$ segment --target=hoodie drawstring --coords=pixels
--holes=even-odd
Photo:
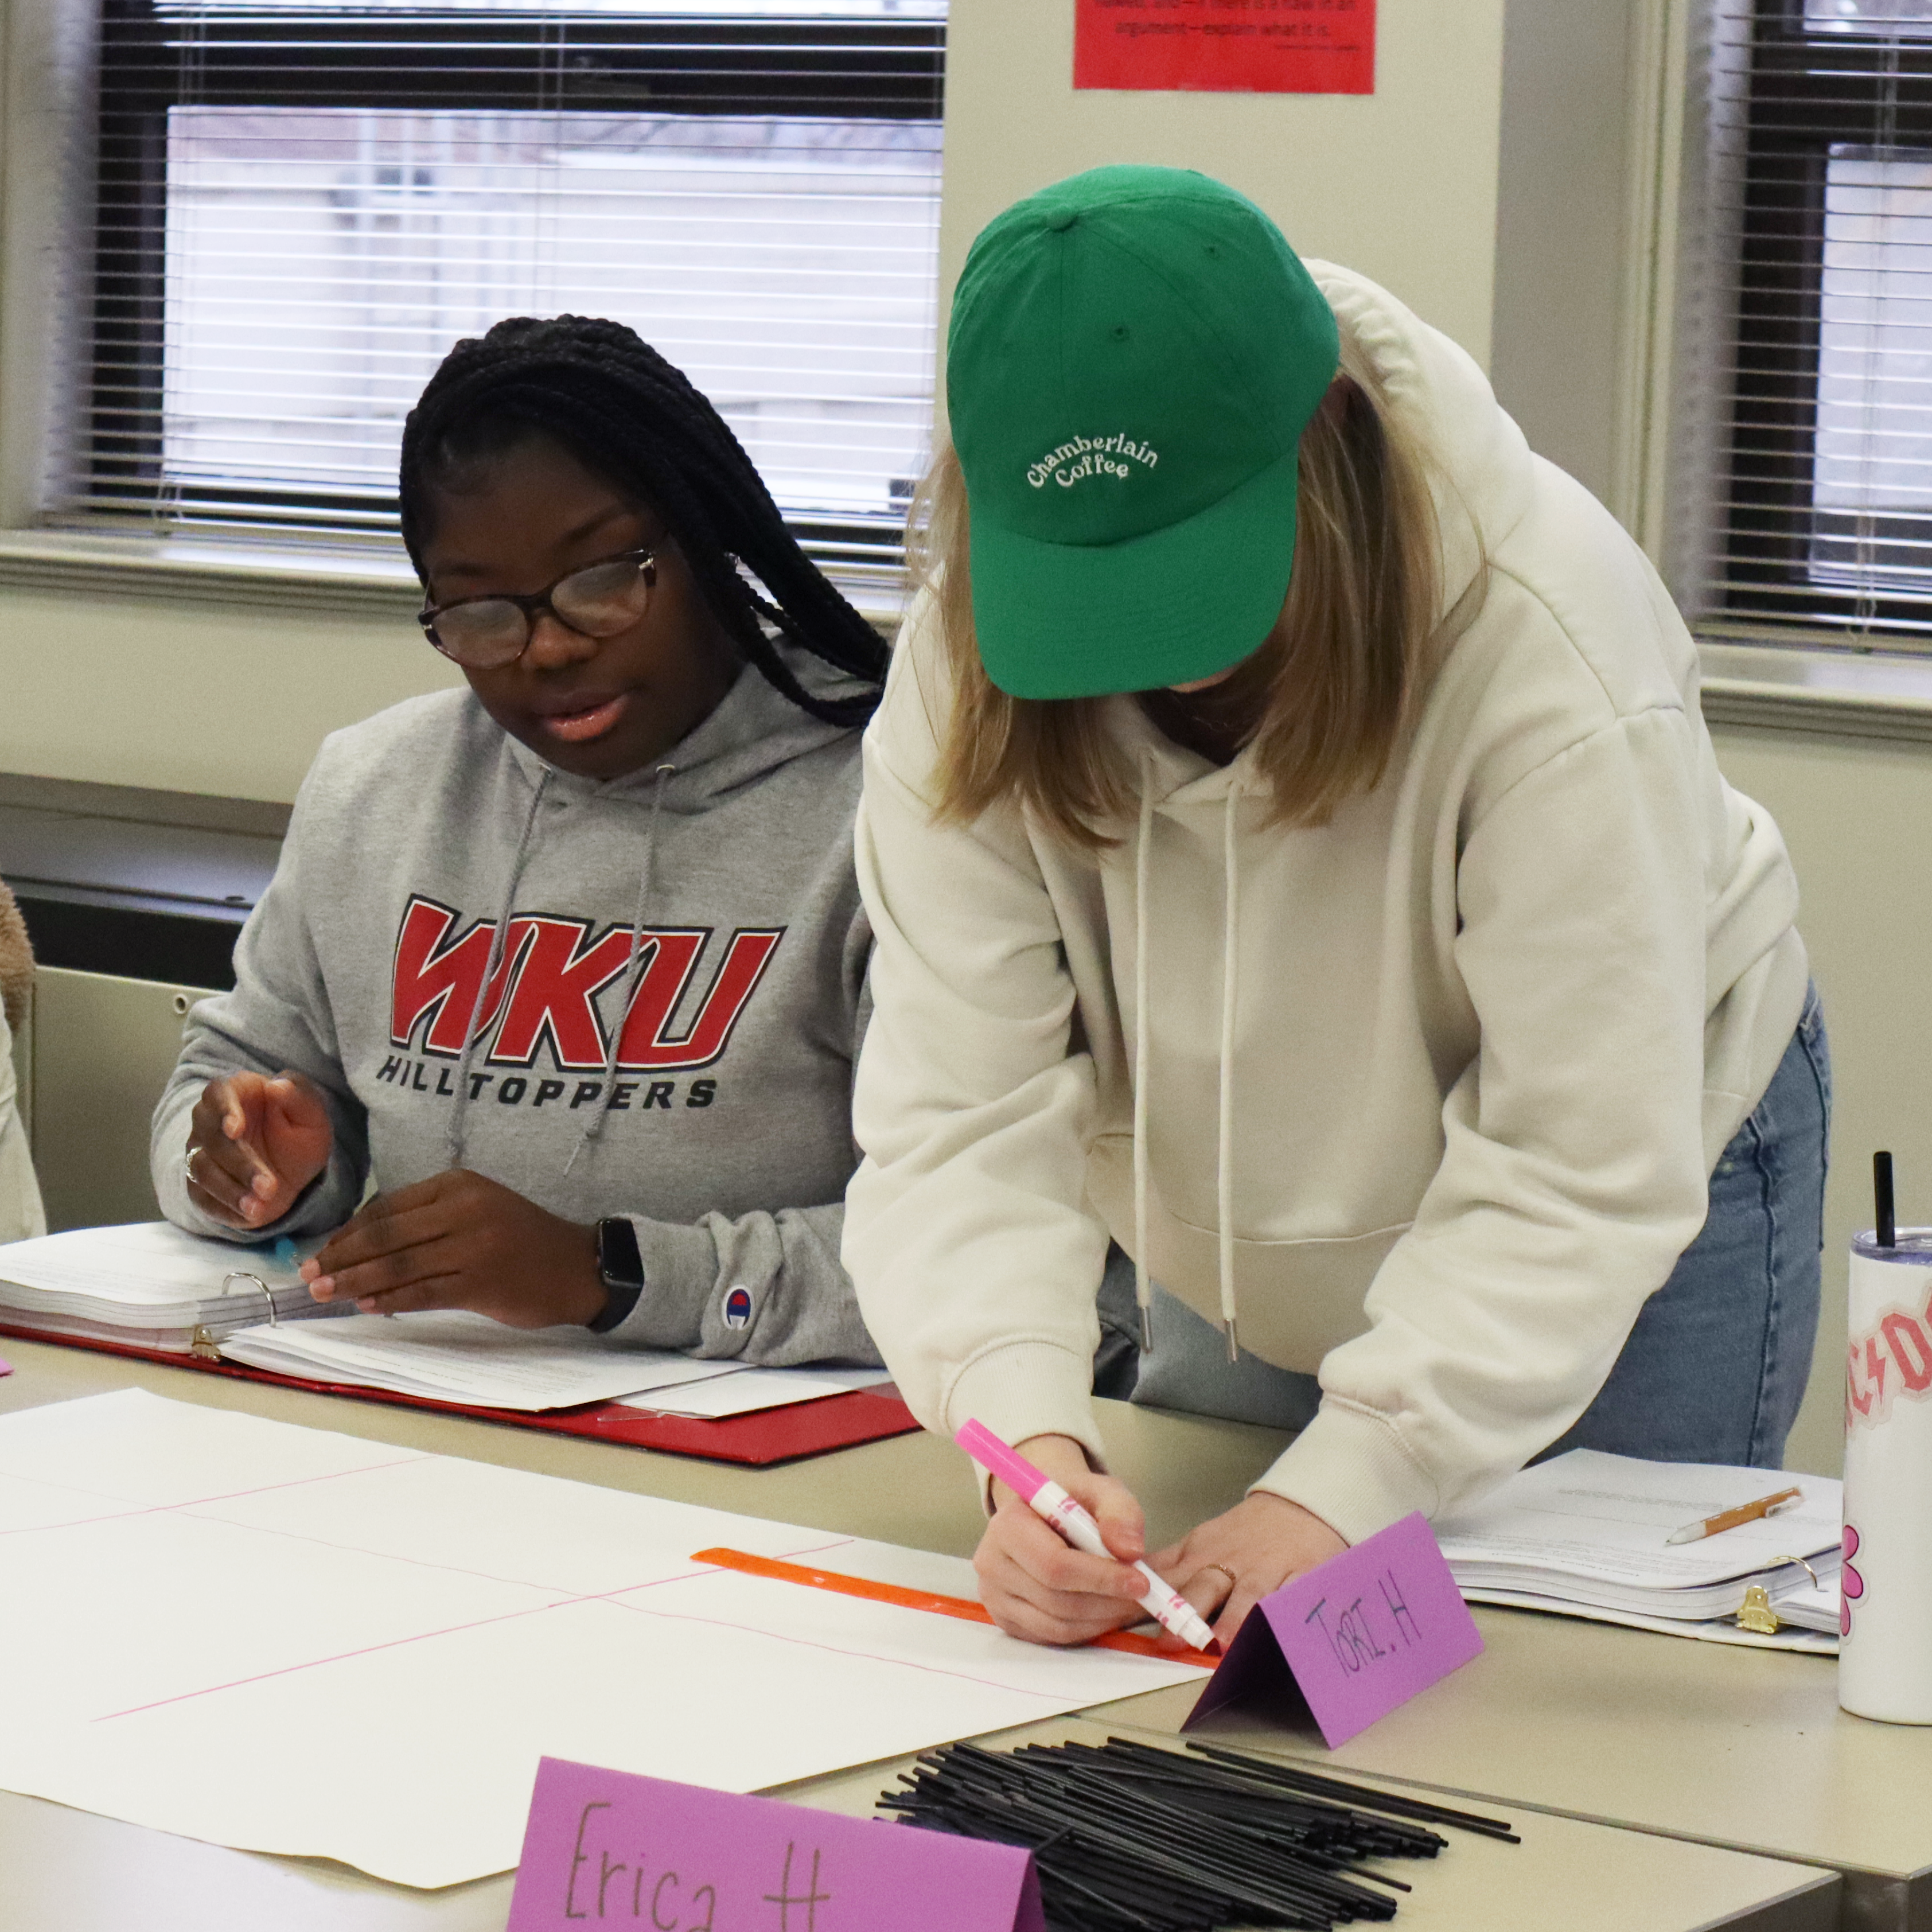
[[[1216,1208],[1220,1311],[1230,1364],[1238,1360],[1232,1193],[1234,1025],[1238,983],[1238,953],[1239,906],[1238,866],[1239,784],[1230,780],[1224,816],[1224,952],[1219,1054]],[[1150,759],[1144,752],[1141,760],[1138,836],[1136,857],[1135,1042],[1133,1076],[1133,1162],[1136,1298],[1140,1318],[1142,1351],[1151,1351],[1151,1282],[1148,1268],[1149,1161],[1147,1126],[1151,1023],[1149,1010],[1149,906],[1151,843],[1154,815]]]
[[[1148,1244],[1148,1153],[1147,1138],[1147,1104],[1149,1058],[1148,970],[1150,853],[1154,823],[1153,790],[1150,757],[1144,752],[1142,759],[1139,824],[1136,871],[1135,1049],[1133,1075],[1133,1166],[1135,1232],[1135,1290],[1141,1328],[1142,1351],[1151,1352],[1151,1284],[1146,1261]]]
[[[666,785],[677,769],[667,762],[657,767],[640,870],[631,948],[622,982],[622,994],[610,1030],[602,1091],[597,1107],[574,1147],[564,1171],[567,1177],[584,1148],[600,1138],[613,1101],[619,1057],[631,1002],[635,997],[640,978],[648,902],[652,882],[655,852]]]
[[[520,875],[541,808],[549,786],[551,772],[546,767],[539,776],[521,829],[478,991],[466,1026],[455,1093],[446,1129],[444,1168],[460,1168],[464,1148],[465,1120],[470,1098],[470,1069],[482,1026],[486,1001],[501,966]]]
[[[1219,1127],[1217,1162],[1217,1207],[1220,1307],[1229,1363],[1238,1360],[1232,1216],[1233,1092],[1234,1021],[1238,981],[1238,897],[1237,866],[1238,784],[1231,779],[1226,799],[1224,824],[1224,959],[1219,1067]]]

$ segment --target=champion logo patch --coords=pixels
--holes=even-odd
[[[749,1325],[753,1315],[753,1299],[749,1289],[741,1285],[734,1286],[729,1292],[724,1301],[723,1313],[726,1326],[734,1330],[742,1330]]]

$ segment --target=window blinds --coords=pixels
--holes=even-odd
[[[104,0],[91,383],[52,493],[61,521],[216,529],[290,542],[392,538],[394,470],[403,416],[448,347],[506,314],[580,312],[626,320],[686,371],[730,422],[801,535],[829,562],[882,568],[896,559],[904,502],[928,454],[933,374],[944,0],[843,0],[836,16],[784,0],[697,17],[638,5],[332,6]]]
[[[1932,0],[1710,0],[1701,48],[1702,113],[1692,120],[1702,151],[1691,158],[1703,199],[1690,253],[1690,381],[1728,404],[1685,398],[1691,446],[1703,410],[1702,476],[1687,485],[1688,537],[1699,552],[1680,572],[1679,594],[1703,620],[1870,636],[1889,645],[1932,642]]]

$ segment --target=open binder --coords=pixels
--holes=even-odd
[[[538,1410],[510,1408],[285,1372],[231,1359],[223,1350],[230,1337],[266,1322],[324,1323],[354,1311],[314,1304],[290,1262],[260,1250],[204,1241],[161,1223],[53,1235],[0,1247],[0,1333],[306,1390],[406,1406],[644,1448],[754,1466],[790,1460],[914,1431],[920,1425],[889,1386],[853,1390],[713,1419],[652,1412],[650,1394]]]
[[[0,1334],[313,1392],[466,1416],[472,1418],[713,1460],[758,1466],[806,1458],[916,1431],[920,1424],[890,1387],[860,1390],[717,1420],[658,1414],[622,1403],[607,1402],[580,1409],[535,1413],[484,1408],[368,1388],[309,1380],[226,1360],[214,1355],[129,1346],[93,1337],[56,1334],[0,1320]]]

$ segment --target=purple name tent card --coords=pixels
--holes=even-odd
[[[1022,1849],[548,1758],[540,1761],[509,1916],[508,1932],[568,1932],[579,1924],[650,1926],[656,1932],[1045,1932],[1039,1886],[1030,1854]]]
[[[1482,1652],[1483,1641],[1425,1519],[1414,1514],[1290,1582],[1259,1604],[1244,1622],[1183,1728],[1229,1706],[1277,1708],[1286,1716],[1311,1713],[1329,1748],[1338,1746]]]

